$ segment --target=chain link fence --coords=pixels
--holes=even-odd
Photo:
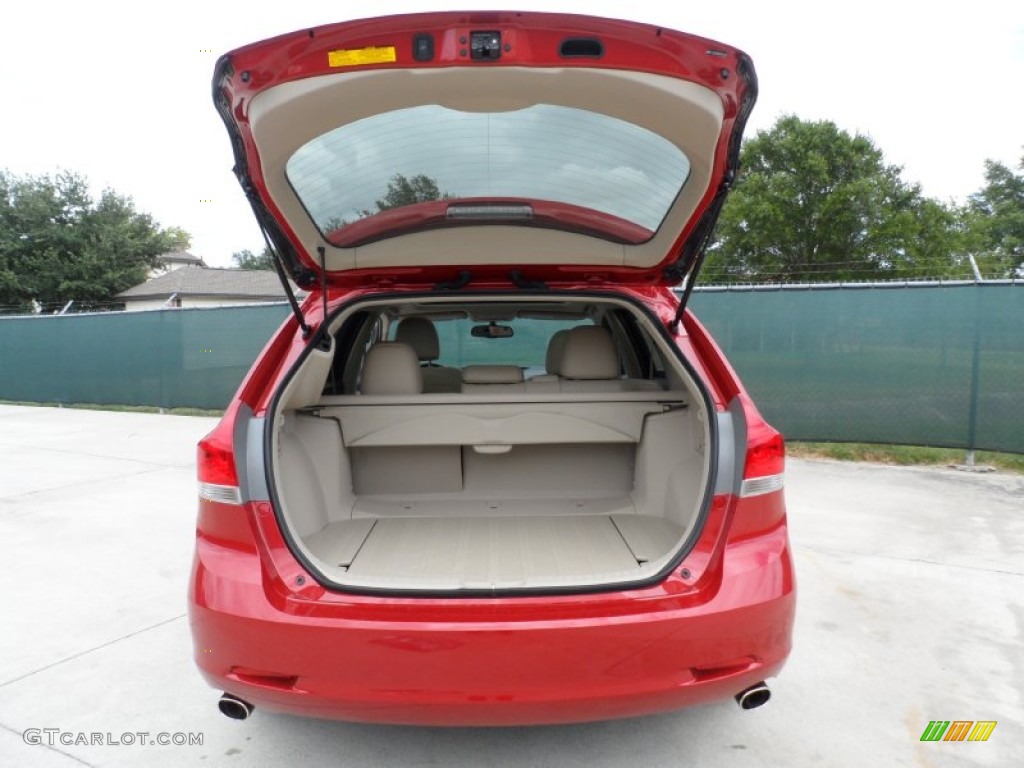
[[[1009,283],[917,284],[697,288],[690,305],[721,345],[767,419],[790,439],[908,444],[1024,453],[1024,282]],[[224,408],[259,351],[289,313],[285,304],[240,307],[63,316],[0,318],[0,399],[18,401]]]

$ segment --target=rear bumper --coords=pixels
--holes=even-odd
[[[729,697],[780,670],[790,650],[795,600],[793,574],[786,526],[782,524],[766,534],[726,545],[719,580],[699,604],[673,597],[672,577],[655,589],[571,597],[426,600],[359,597],[333,606],[329,615],[316,607],[276,606],[265,590],[259,554],[220,547],[203,538],[198,539],[190,596],[190,614],[197,666],[210,684],[268,710],[352,721],[433,725],[501,725],[579,722],[662,712]]]

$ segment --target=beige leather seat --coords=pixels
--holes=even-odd
[[[468,365],[462,371],[462,379],[461,392],[466,393],[485,393],[494,394],[526,391],[522,368],[512,365]]]
[[[545,374],[530,377],[529,382],[538,383],[551,383],[558,382],[562,356],[564,352],[565,342],[571,329],[563,329],[552,335],[548,343],[545,361]]]
[[[368,351],[364,364],[360,386],[360,393],[368,395],[417,395],[423,393],[423,377],[418,358],[411,346],[398,342],[379,342]]]
[[[559,365],[560,392],[617,392],[655,390],[662,388],[658,382],[644,379],[627,379],[621,377],[620,363],[612,338],[607,329],[597,326],[580,326],[570,330],[565,340]]]
[[[459,392],[462,379],[460,369],[439,366],[436,362],[440,355],[439,340],[436,329],[431,321],[424,317],[412,316],[399,321],[395,340],[409,345],[416,353],[423,372],[423,389],[425,393]]]
[[[617,353],[609,332],[604,328],[597,326],[580,326],[569,330],[564,342],[559,369],[561,381],[561,392],[602,392],[619,391],[620,367]]]

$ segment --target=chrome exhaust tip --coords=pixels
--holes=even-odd
[[[230,718],[238,720],[245,720],[251,715],[254,709],[253,705],[231,694],[224,692],[220,698],[218,703],[218,707],[221,713]]]
[[[761,681],[739,693],[734,697],[740,707],[745,710],[755,709],[767,703],[771,696],[771,692],[765,682]]]

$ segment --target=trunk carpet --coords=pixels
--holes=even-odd
[[[577,581],[584,583],[613,574],[634,575],[642,563],[661,556],[678,543],[682,529],[661,518],[632,515],[577,515],[573,516],[409,517],[362,519],[334,523],[305,540],[310,552],[331,566],[346,568],[353,580],[362,584],[377,580],[383,585],[409,584],[421,589],[435,583],[438,588],[505,588],[543,583],[565,584]]]

